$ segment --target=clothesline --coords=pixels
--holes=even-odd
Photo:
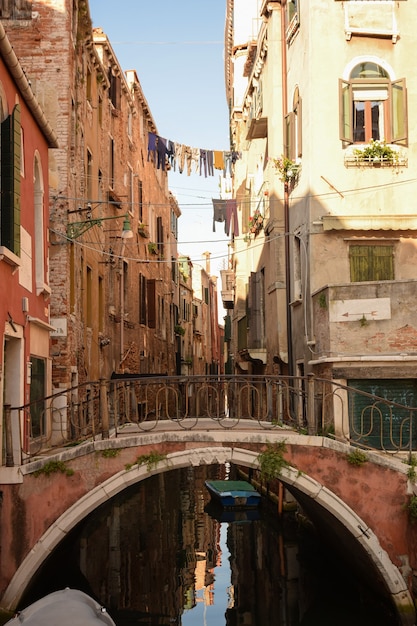
[[[232,175],[232,165],[241,157],[241,153],[233,151],[210,150],[192,147],[162,137],[149,131],[148,136],[148,161],[152,161],[158,169],[164,170],[169,169],[178,170],[181,175],[185,171],[188,176],[194,173],[206,176],[214,176],[214,170],[221,170],[225,178]]]

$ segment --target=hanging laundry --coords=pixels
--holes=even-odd
[[[207,151],[203,149],[200,149],[200,177],[203,173],[203,168],[204,170],[204,174],[207,179]]]
[[[207,163],[208,175],[210,176],[214,176],[214,154],[212,150],[207,150]]]
[[[167,146],[167,150],[166,154],[167,158],[167,162],[170,168],[173,168],[175,171],[175,146],[173,141],[169,140],[168,141]]]
[[[225,177],[232,176],[232,154],[229,150],[229,152],[224,152],[224,175]]]
[[[161,169],[165,171],[166,160],[167,148],[166,139],[162,138],[158,136],[157,139],[157,148],[156,146],[157,154],[157,169]]]
[[[193,171],[197,174],[199,173],[199,169],[200,149],[198,148],[192,148],[191,152],[192,156],[191,155],[192,163],[192,167]]]
[[[214,169],[222,170],[229,175],[232,164],[240,157],[238,152],[229,152],[209,150],[191,147],[163,138],[152,132],[148,132],[148,161],[152,161],[159,170],[172,169],[176,172],[177,164],[179,173],[183,174],[185,166],[189,177],[194,172],[201,175],[208,176],[214,176]],[[225,154],[227,158],[225,161]]]
[[[215,150],[214,153],[214,168],[217,169],[224,170],[224,152],[222,151]]]
[[[237,209],[237,203],[236,199],[227,199],[226,202],[226,215],[225,232],[227,236],[229,233],[234,237],[239,236],[239,231]]]
[[[213,209],[213,233],[216,230],[215,226],[215,222],[226,223],[226,200],[220,199],[212,199]]]
[[[157,136],[155,133],[149,132],[148,135],[148,156],[147,160],[149,161],[151,157],[153,161],[154,163],[155,161],[156,147],[157,140]]]

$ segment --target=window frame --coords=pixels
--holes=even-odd
[[[384,125],[385,137],[380,138],[380,141],[408,146],[408,129],[407,92],[405,78],[395,80],[385,79],[355,78],[353,79],[339,79],[339,100],[340,122],[339,132],[341,141],[348,144],[367,143],[372,134],[367,133],[369,138],[364,141],[355,141],[353,116],[354,90],[355,86],[364,88],[369,85],[369,92],[379,87],[387,90],[387,97],[384,109]],[[369,98],[363,102],[372,102]]]

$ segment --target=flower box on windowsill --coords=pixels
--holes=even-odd
[[[394,147],[384,141],[375,140],[371,139],[364,147],[354,147],[352,151],[345,156],[345,166],[368,167],[395,167],[407,165],[407,159]]]
[[[408,160],[406,157],[400,156],[393,160],[393,159],[385,157],[365,157],[352,154],[350,155],[346,155],[344,159],[344,163],[346,167],[408,167]]]

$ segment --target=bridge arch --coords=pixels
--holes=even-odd
[[[120,471],[87,493],[57,519],[38,541],[19,567],[7,588],[1,602],[5,609],[13,610],[18,604],[27,586],[41,565],[72,529],[90,513],[102,504],[130,486],[151,476],[166,471],[191,466],[231,463],[249,468],[259,468],[257,452],[237,447],[203,447],[169,453],[155,468],[137,464],[130,469]],[[377,537],[365,522],[338,496],[318,481],[290,466],[283,469],[279,480],[297,497],[299,496],[314,503],[336,519],[346,532],[362,549],[379,574],[399,613],[403,626],[410,626],[415,623],[413,602],[405,581],[397,567],[393,564],[385,550],[381,546]]]

